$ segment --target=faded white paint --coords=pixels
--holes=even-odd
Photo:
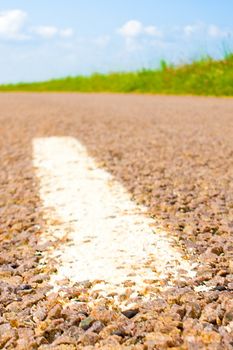
[[[168,278],[169,285],[175,279],[180,277],[181,270],[184,275],[190,276],[194,275],[193,267],[184,259],[172,240],[166,233],[154,227],[154,221],[146,215],[146,208],[135,204],[131,199],[129,194],[121,184],[115,181],[112,175],[99,167],[89,155],[86,149],[77,139],[70,137],[35,138],[33,144],[35,169],[40,182],[40,195],[43,205],[45,216],[48,222],[46,240],[55,236],[60,237],[67,235],[68,241],[58,247],[56,251],[50,253],[58,259],[58,273],[53,277],[53,281],[69,277],[72,282],[87,280],[103,280],[110,286],[121,286],[124,281],[129,280],[135,281],[137,289],[142,287],[148,279],[159,280],[163,278]]]

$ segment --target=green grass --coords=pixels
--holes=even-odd
[[[0,85],[0,91],[6,92],[11,91],[49,92],[117,92],[128,93],[132,92],[141,93],[178,94],[206,95],[225,96],[233,96],[233,54],[228,54],[224,59],[216,61],[211,58],[204,58],[193,63],[176,66],[168,65],[165,61],[161,61],[161,68],[157,70],[148,69],[144,69],[134,72],[123,72],[104,74],[100,74],[96,73],[87,77],[83,76],[71,77],[60,79],[56,79],[44,82],[11,84],[7,85]]]

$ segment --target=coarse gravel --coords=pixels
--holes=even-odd
[[[0,119],[1,123],[0,156],[1,163],[0,176],[0,349],[137,349],[233,349],[233,163],[233,99],[216,98],[134,95],[94,94],[16,94],[0,94]],[[141,295],[132,298],[130,280],[128,289],[120,297],[129,302],[129,309],[122,311],[114,302],[114,295],[105,297],[92,289],[92,281],[71,284],[65,280],[60,282],[61,289],[54,293],[48,279],[56,273],[56,262],[45,253],[68,243],[65,238],[41,242],[49,225],[59,226],[58,222],[46,217],[39,193],[40,185],[33,162],[33,139],[52,136],[77,138],[86,148],[90,157],[126,188],[134,202],[147,207],[147,214],[153,218],[156,225],[169,234],[183,253],[183,258],[196,264],[196,277],[178,280],[174,287],[162,288],[152,282]],[[160,281],[161,286],[166,286],[169,281],[165,279]]]

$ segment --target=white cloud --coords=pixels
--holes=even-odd
[[[143,29],[143,27],[142,23],[136,20],[131,20],[126,23],[119,29],[119,33],[124,37],[133,37],[137,36],[142,33]]]
[[[32,32],[36,34],[42,38],[47,39],[51,39],[55,37],[68,38],[69,38],[73,36],[73,32],[72,28],[70,28],[60,29],[54,26],[40,26],[32,28]]]
[[[21,10],[15,9],[16,10],[12,10],[0,12],[0,37],[4,39],[14,39],[21,40],[27,38],[27,37],[22,31],[24,26],[27,19],[27,13]]]
[[[210,25],[200,22],[192,24],[190,24],[186,25],[182,30],[184,34],[186,37],[190,37],[196,34],[201,35],[208,36],[216,39],[221,38],[227,37],[230,33],[229,31],[224,30],[213,24]]]
[[[153,26],[148,26],[144,28],[144,32],[149,35],[159,37],[163,36],[162,35],[162,33],[157,27]]]
[[[119,34],[126,38],[134,38],[140,35],[145,34],[143,35],[158,36],[162,36],[162,33],[157,27],[153,26],[144,26],[140,21],[136,20],[131,20],[127,22],[118,30],[118,32]]]
[[[96,37],[98,38],[94,39],[94,44],[99,47],[102,48],[106,47],[109,44],[110,40],[110,36],[106,35],[102,35],[104,36]]]
[[[60,30],[60,31],[59,33],[62,38],[68,38],[72,37],[74,33],[72,28],[68,28],[64,29]]]
[[[58,32],[58,28],[57,28],[53,26],[39,26],[34,28],[33,27],[32,31],[39,36],[46,39],[50,39],[56,36]]]
[[[155,38],[160,38],[164,35],[163,34],[158,28],[152,25],[148,26],[144,26],[140,21],[136,20],[131,20],[127,22],[122,26],[122,27],[118,29],[118,33],[122,36],[124,37],[127,51],[137,51],[141,50],[146,46],[150,45],[150,41]]]
[[[4,39],[7,40],[11,39],[18,40],[22,40],[31,38],[32,37],[26,33],[32,33],[42,38],[47,39],[51,39],[55,37],[65,38],[69,38],[73,36],[73,28],[65,28],[61,29],[51,25],[45,26],[40,26],[29,28],[24,28],[28,17],[27,13],[23,11],[18,9],[13,10],[5,11],[0,12],[0,39]]]
[[[202,30],[203,28],[203,24],[201,23],[197,23],[193,24],[190,24],[186,25],[183,29],[184,34],[188,37]]]
[[[221,29],[217,26],[215,25],[211,25],[209,26],[207,31],[209,36],[213,38],[223,38],[227,36],[228,36],[229,33],[228,32]]]

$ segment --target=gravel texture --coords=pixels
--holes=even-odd
[[[165,349],[233,349],[233,187],[233,99],[123,95],[49,94],[1,94],[0,99],[0,119],[1,123],[0,156],[1,160],[0,179],[1,184],[0,191],[0,349],[134,349],[138,350]],[[49,282],[49,277],[56,274],[56,262],[46,253],[68,244],[65,238],[42,242],[50,225],[60,226],[53,218],[46,217],[39,193],[40,186],[33,163],[33,139],[51,136],[61,136],[77,138],[87,149],[90,156],[94,158],[98,166],[110,172],[114,178],[126,188],[135,202],[148,208],[148,215],[154,219],[154,224],[169,234],[182,252],[183,259],[196,264],[196,277],[177,280],[175,286],[168,288],[160,288],[169,284],[169,278],[153,282],[137,297],[132,296],[132,285],[128,280],[128,287],[120,297],[129,308],[122,310],[114,302],[114,295],[103,296],[93,289],[90,281],[72,284],[67,280],[60,281],[60,289],[55,294]]]

